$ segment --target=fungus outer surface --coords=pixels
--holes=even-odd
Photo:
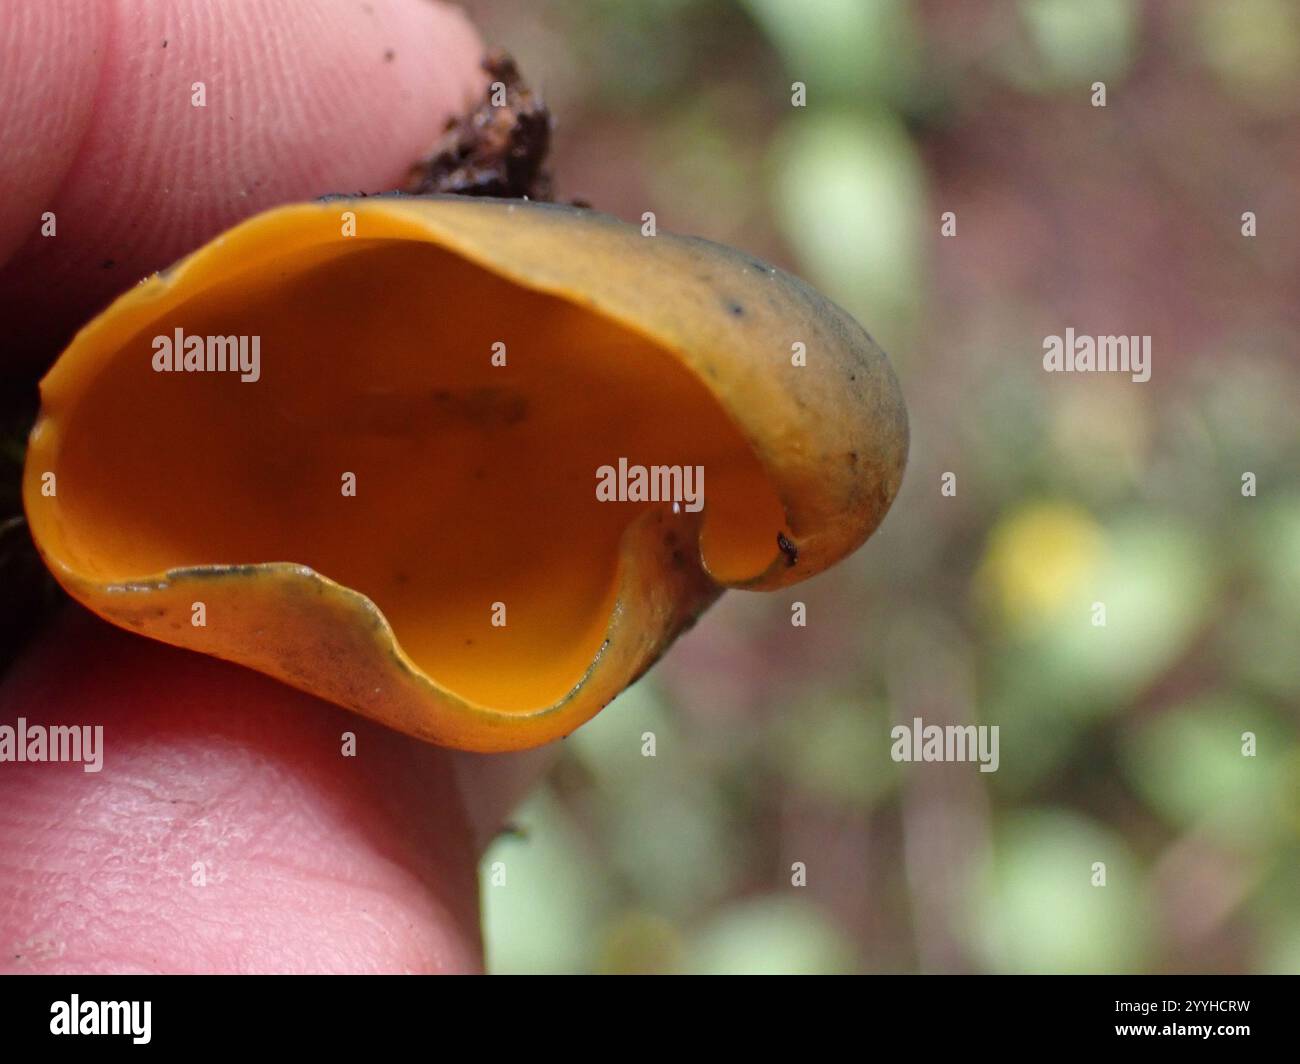
[[[279,208],[239,225],[167,272],[128,292],[80,333],[42,384],[43,411],[30,446],[24,493],[33,534],[52,571],[75,597],[110,620],[156,638],[238,661],[434,742],[485,750],[530,746],[569,732],[640,674],[725,586],[776,587],[810,575],[852,550],[875,528],[897,489],[906,452],[906,419],[890,367],[856,322],[782,273],[777,309],[771,309],[771,273],[714,244],[640,232],[589,211],[487,200],[373,198]],[[664,501],[599,501],[597,470],[620,465],[702,471],[702,509]],[[257,380],[234,370],[157,371],[158,338],[257,337]],[[789,364],[794,339],[824,360],[817,368]],[[356,236],[341,236],[342,212],[356,214]],[[45,471],[57,474],[55,495],[41,492]],[[205,625],[192,624],[196,601],[204,602]]]

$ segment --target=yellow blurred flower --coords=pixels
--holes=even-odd
[[[977,591],[991,599],[1010,625],[1022,629],[1060,615],[1066,608],[1088,608],[1079,596],[1104,555],[1105,533],[1091,514],[1073,504],[1038,502],[1025,505],[1001,519],[993,529],[976,577]]]
[[[623,911],[604,931],[601,944],[602,962],[599,969],[604,973],[621,974],[652,974],[672,972],[680,969],[685,941],[673,921],[654,913],[634,908]]]

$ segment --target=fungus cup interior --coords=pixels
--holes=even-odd
[[[598,502],[596,470],[616,464],[703,466],[705,502],[699,548],[692,514],[671,514],[692,565],[696,553],[719,584],[744,583],[774,564],[783,508],[749,444],[708,390],[667,350],[572,299],[532,291],[431,242],[398,235],[378,239],[324,240],[288,256],[208,264],[158,303],[156,317],[120,336],[101,328],[93,341],[107,350],[64,402],[47,395],[47,409],[60,425],[55,444],[59,517],[47,530],[66,566],[103,583],[128,583],[182,568],[284,562],[303,564],[372,600],[388,620],[405,655],[441,686],[472,702],[520,712],[551,704],[573,689],[599,652],[615,603],[620,541],[629,524],[656,502]],[[260,380],[245,383],[233,372],[155,372],[154,337],[187,336],[260,336]],[[492,366],[493,344],[505,343],[507,367]],[[490,625],[494,602],[506,606],[506,626]],[[347,472],[356,476],[355,497],[340,490]]]

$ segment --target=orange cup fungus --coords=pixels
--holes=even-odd
[[[483,752],[532,747],[568,733],[623,691],[724,588],[778,589],[823,570],[860,546],[882,519],[900,484],[909,439],[904,404],[887,359],[857,322],[798,280],[738,252],[701,240],[654,235],[588,210],[546,204],[451,197],[377,197],[286,206],[251,218],[122,296],[80,332],[42,383],[42,413],[32,433],[23,486],[29,523],[44,560],[69,593],[109,621],[159,640],[238,662],[430,742]]]

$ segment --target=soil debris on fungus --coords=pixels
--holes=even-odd
[[[549,110],[538,94],[525,84],[511,55],[498,48],[484,56],[481,65],[490,80],[485,99],[474,111],[450,121],[431,154],[411,167],[405,191],[416,194],[453,194],[548,201],[552,199],[552,178],[545,167],[553,121]]]
[[[798,557],[798,548],[782,532],[778,532],[777,537],[777,542],[779,550],[785,555],[787,567],[791,567],[796,564]]]

